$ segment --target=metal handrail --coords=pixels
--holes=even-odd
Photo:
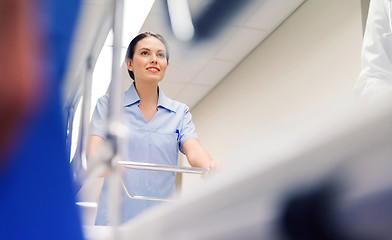
[[[121,179],[122,185],[125,192],[129,198],[137,200],[142,200],[159,201],[165,201],[170,202],[175,200],[168,198],[148,197],[150,196],[135,196],[130,193],[123,180],[124,179]]]
[[[181,166],[167,165],[147,163],[141,162],[119,161],[118,160],[118,164],[126,168],[136,169],[143,170],[164,171],[169,172],[186,173],[197,174],[201,174],[208,173],[210,169],[206,168],[188,167]],[[162,198],[146,196],[135,196],[130,193],[123,180],[122,178],[122,185],[124,190],[129,198],[137,200],[163,201],[175,201],[172,199],[166,198]]]
[[[171,172],[186,173],[199,174],[208,173],[209,169],[207,168],[188,167],[180,166],[168,165],[156,164],[140,162],[123,161],[119,161],[118,164],[126,168],[140,169],[145,170],[166,171]]]

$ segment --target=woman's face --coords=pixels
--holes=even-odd
[[[163,79],[167,67],[166,50],[164,44],[158,39],[154,37],[150,36],[142,39],[136,44],[135,51],[133,56],[133,60],[128,60],[127,65],[129,70],[133,72],[135,77],[135,81],[142,81],[155,82],[157,83]]]

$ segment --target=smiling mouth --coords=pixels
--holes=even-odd
[[[151,67],[147,68],[148,71],[153,72],[159,72],[160,70],[158,68],[154,67]]]

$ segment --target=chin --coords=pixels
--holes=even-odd
[[[149,82],[156,82],[157,83],[163,80],[163,78],[159,77],[153,77],[149,79]]]

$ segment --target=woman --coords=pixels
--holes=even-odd
[[[133,39],[129,45],[125,59],[130,77],[135,81],[124,94],[123,101],[125,119],[131,131],[130,139],[127,143],[127,160],[137,162],[143,162],[170,165],[177,165],[178,150],[185,154],[191,166],[205,168],[215,168],[216,164],[202,146],[198,140],[188,107],[184,104],[173,100],[165,96],[158,84],[164,77],[169,59],[167,44],[161,35],[148,32],[140,34]],[[123,175],[124,182],[132,195],[140,195],[154,197],[166,198],[174,192],[175,173],[139,170],[126,170]],[[105,139],[105,126],[108,110],[108,96],[106,95],[98,100],[92,119],[90,133],[89,154],[95,154],[97,148]],[[122,223],[134,217],[147,208],[156,203],[152,201],[138,200],[132,200],[123,193],[122,200]],[[100,198],[96,220],[96,225],[107,225],[107,195],[106,182],[104,182]]]

